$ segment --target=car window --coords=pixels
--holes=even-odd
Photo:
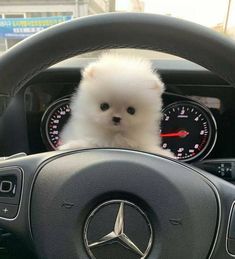
[[[0,55],[13,46],[22,40],[38,32],[56,24],[77,18],[101,13],[116,12],[132,12],[153,13],[176,17],[194,22],[206,26],[227,36],[235,40],[235,0],[145,0],[65,0],[37,0],[0,0]],[[170,55],[155,52],[153,57],[153,52],[145,51],[138,51],[145,57],[158,58],[160,59],[177,58]],[[101,52],[98,51],[80,56],[78,58],[96,57]]]

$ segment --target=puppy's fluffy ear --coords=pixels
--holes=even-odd
[[[158,91],[162,94],[164,92],[165,88],[165,86],[163,82],[158,78],[157,79],[155,82],[155,86]]]
[[[90,64],[85,68],[84,69],[82,72],[82,77],[86,79],[90,79],[94,77],[96,73],[96,63],[91,63],[93,64]]]
[[[160,77],[157,73],[155,76],[154,74],[155,79],[154,80],[154,85],[153,89],[157,90],[161,95],[164,91],[165,90],[165,86]]]

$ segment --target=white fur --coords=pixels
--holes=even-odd
[[[106,54],[101,57],[98,61],[87,66],[83,72],[79,88],[71,99],[71,117],[61,134],[61,150],[75,148],[112,147],[127,148],[150,152],[172,157],[174,156],[167,150],[161,149],[160,128],[162,101],[161,96],[164,90],[164,86],[158,74],[153,71],[150,62],[140,59],[129,57],[125,57]],[[110,106],[109,110],[103,111],[99,108],[101,103],[108,103]],[[121,121],[120,125],[114,125],[112,119],[114,116],[121,117]],[[127,114],[127,108],[131,106],[135,108],[136,111],[134,115]]]

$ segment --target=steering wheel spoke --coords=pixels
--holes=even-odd
[[[213,184],[215,193],[217,197],[218,207],[218,212],[217,216],[218,224],[217,230],[215,234],[215,239],[212,251],[211,252],[211,258],[230,258],[235,257],[235,237],[234,233],[235,229],[235,216],[234,218],[235,212],[234,208],[235,200],[235,187],[234,185],[219,178],[196,168],[197,172],[201,173],[205,176],[210,180],[211,184]]]
[[[45,153],[33,156],[14,156],[0,160],[0,226],[16,234],[22,238],[26,240],[31,240],[30,219],[30,213],[29,209],[30,197],[34,178],[36,174],[38,167],[42,161],[51,156]]]

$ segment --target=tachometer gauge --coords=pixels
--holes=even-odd
[[[59,100],[55,102],[51,105],[49,107],[44,114],[41,124],[41,130],[42,136],[44,143],[50,150],[54,150],[58,147],[60,143],[59,136],[61,132],[63,127],[69,119],[70,115],[69,98],[65,98]]]
[[[191,161],[196,159],[199,160],[205,157],[209,154],[213,147],[215,143],[217,134],[216,131],[216,123],[212,114],[207,108],[202,106],[197,103],[189,101],[182,102],[177,102],[170,105],[166,107],[163,111],[163,115],[161,128],[162,146],[164,149],[168,149],[172,151],[179,160],[187,161]]]

